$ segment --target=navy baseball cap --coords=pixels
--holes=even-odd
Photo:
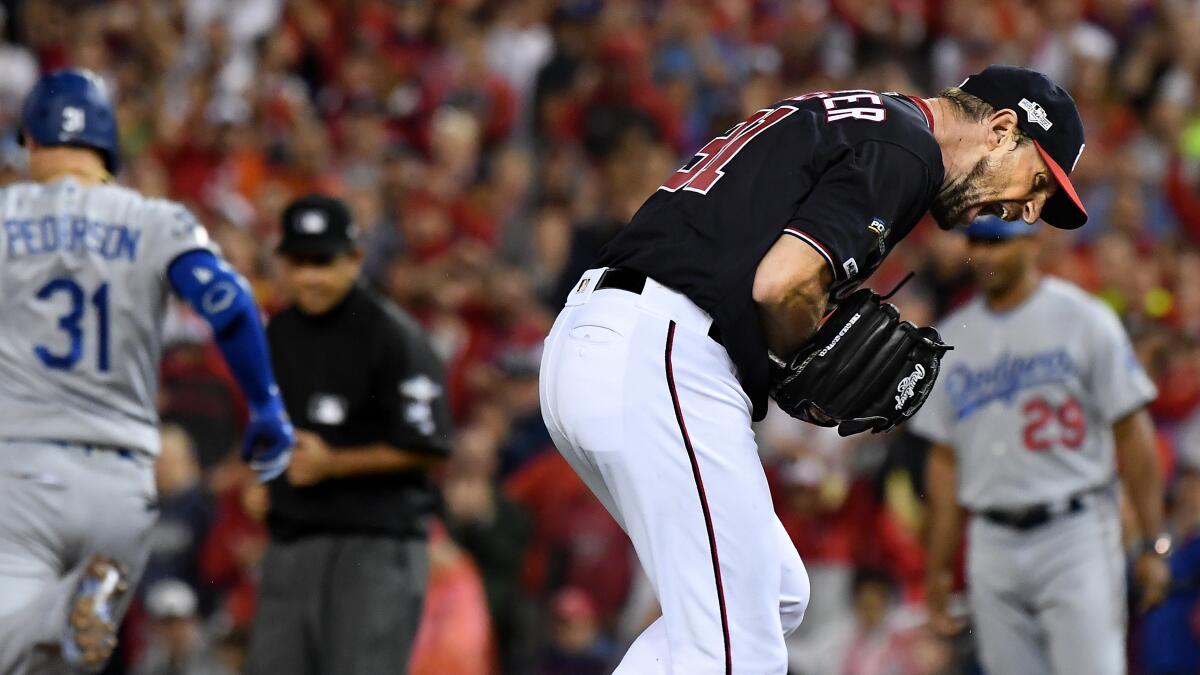
[[[282,217],[282,239],[277,249],[278,253],[287,256],[315,256],[332,257],[355,249],[357,236],[350,210],[342,201],[328,196],[313,194],[296,199],[285,208]]]
[[[1050,225],[1062,229],[1076,229],[1086,222],[1088,214],[1069,177],[1085,147],[1084,127],[1074,100],[1067,92],[1041,73],[1021,67],[1006,65],[992,65],[965,80],[958,88],[981,99],[997,110],[1010,109],[1017,113],[1019,129],[1032,139],[1039,153],[1058,182],[1060,188],[1046,201],[1040,217]]]
[[[1036,225],[1027,223],[1019,218],[1008,222],[996,216],[979,216],[966,228],[965,233],[968,239],[988,241],[1006,241],[1020,237],[1030,236],[1036,233]]]

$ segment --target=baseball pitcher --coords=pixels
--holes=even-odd
[[[136,582],[147,556],[147,533],[156,514],[153,463],[159,449],[156,401],[163,320],[170,290],[187,300],[211,325],[224,357],[253,408],[242,454],[265,481],[286,469],[294,436],[274,383],[259,314],[244,282],[218,256],[203,228],[184,207],[168,201],[146,198],[110,182],[118,164],[116,122],[102,82],[87,70],[62,70],[41,78],[22,109],[22,139],[29,151],[31,180],[0,189],[0,496],[0,674],[58,671],[64,660],[76,669],[99,671],[111,653],[129,587]]]
[[[982,295],[944,319],[939,329],[957,348],[944,359],[942,377],[911,428],[933,442],[926,479],[931,511],[928,599],[935,627],[953,633],[958,621],[945,613],[952,560],[958,548],[961,509],[969,515],[967,567],[970,606],[984,666],[991,675],[1116,675],[1125,672],[1125,566],[1118,515],[1118,474],[1147,540],[1133,567],[1144,607],[1162,598],[1168,573],[1161,557],[1170,541],[1154,539],[1162,527],[1163,496],[1151,421],[1144,407],[1157,395],[1116,316],[1103,303],[1067,282],[1038,275],[1033,226],[983,217],[967,228],[971,260]]]
[[[799,556],[775,514],[750,424],[764,416],[769,395],[793,417],[848,433],[888,431],[909,418],[926,400],[946,348],[934,331],[901,321],[896,308],[860,284],[928,212],[947,230],[986,212],[1074,229],[1088,217],[1067,176],[1083,147],[1083,125],[1070,95],[1038,72],[994,65],[933,99],[861,90],[804,94],[764,108],[707,144],[652,195],[573,288],[546,342],[540,377],[543,417],[558,449],[628,534],[662,606],[663,616],[638,636],[616,672],[623,674],[783,674],[788,666],[784,637],[800,625],[809,597],[809,580]]]

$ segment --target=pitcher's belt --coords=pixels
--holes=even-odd
[[[624,291],[639,295],[644,291],[647,280],[647,276],[636,271],[617,267],[610,267],[602,275],[596,286],[596,290],[615,289]],[[718,327],[714,320],[708,331],[709,337],[718,343],[723,345]]]

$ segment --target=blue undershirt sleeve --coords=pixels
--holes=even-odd
[[[192,306],[212,327],[216,342],[228,366],[254,411],[259,411],[270,406],[282,406],[272,369],[265,336],[257,307],[245,280],[209,250],[197,249],[178,256],[168,267],[168,278],[175,292]]]

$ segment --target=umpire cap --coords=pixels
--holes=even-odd
[[[27,96],[22,111],[22,128],[25,134],[40,146],[73,146],[90,148],[99,152],[103,157],[106,170],[113,175],[119,170],[118,135],[115,117],[104,83],[94,72],[82,69],[62,69],[43,76]]]
[[[340,200],[325,195],[311,194],[292,201],[285,209],[282,216],[282,239],[277,249],[278,254],[289,256],[333,256],[354,250],[356,246],[357,230],[353,224],[350,209]]]
[[[1040,217],[1055,228],[1076,229],[1086,222],[1088,214],[1069,177],[1085,147],[1084,127],[1074,101],[1067,92],[1041,73],[1021,67],[1006,65],[993,65],[967,78],[958,88],[981,99],[997,110],[1010,109],[1017,113],[1019,129],[1032,139],[1037,150],[1057,181],[1060,188],[1046,201]]]

